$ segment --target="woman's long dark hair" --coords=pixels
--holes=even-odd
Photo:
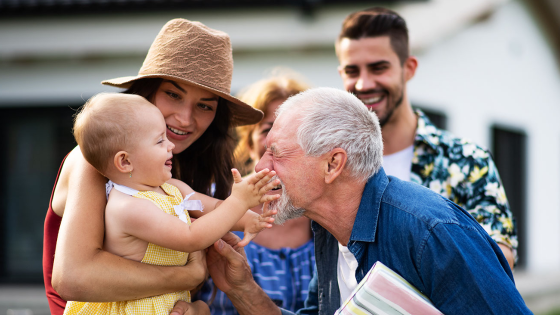
[[[231,172],[233,165],[233,152],[235,145],[235,140],[232,136],[231,114],[225,99],[220,98],[214,119],[202,136],[181,153],[174,155],[173,168],[172,173],[174,178],[181,180],[186,183],[194,190],[212,196],[212,183],[215,184],[214,198],[225,199],[229,195],[233,179]],[[132,86],[122,93],[141,95],[148,100],[153,102],[153,97],[164,79],[158,78],[148,78],[135,81]]]

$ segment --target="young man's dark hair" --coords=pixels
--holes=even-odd
[[[409,55],[408,32],[405,20],[395,12],[384,8],[376,7],[353,13],[347,16],[342,25],[342,29],[337,40],[337,47],[342,38],[348,38],[354,40],[367,37],[389,36],[392,48],[398,56],[402,66]]]

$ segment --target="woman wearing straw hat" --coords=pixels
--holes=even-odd
[[[155,39],[137,76],[125,77],[105,81],[101,83],[127,89],[124,93],[138,94],[149,100],[162,112],[168,128],[167,137],[175,144],[173,176],[182,180],[199,192],[211,194],[213,188],[215,197],[223,199],[228,195],[232,180],[230,173],[233,163],[233,153],[234,142],[229,133],[231,127],[256,123],[262,119],[263,113],[230,95],[230,89],[233,67],[230,39],[227,34],[207,27],[200,23],[181,19],[168,21]],[[67,300],[100,302],[136,299],[181,290],[191,290],[206,278],[207,274],[203,253],[193,254],[185,267],[162,267],[144,264],[121,258],[103,250],[105,193],[104,186],[106,179],[85,161],[77,147],[65,158],[54,187],[45,222],[43,264],[46,290],[52,314],[62,314]],[[195,308],[203,305],[194,303],[191,307]]]

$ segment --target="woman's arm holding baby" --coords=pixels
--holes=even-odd
[[[106,203],[105,186],[106,179],[102,176],[83,158],[79,149],[75,149],[68,158],[74,161],[68,164],[71,169],[64,170],[69,172],[68,195],[58,238],[53,270],[52,284],[63,299],[97,302],[128,300],[137,299],[170,292],[193,289],[201,282],[205,280],[206,274],[205,258],[202,252],[190,256],[191,260],[187,266],[175,267],[154,266],[133,261],[114,255],[103,250],[104,228],[104,211]]]

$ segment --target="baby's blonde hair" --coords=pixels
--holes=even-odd
[[[135,112],[139,109],[139,106],[155,106],[139,95],[116,93],[100,93],[90,98],[82,107],[80,111],[76,116],[73,129],[73,133],[76,140],[85,159],[101,173],[105,174],[110,163],[117,152],[130,149],[134,141],[130,138],[134,131],[143,127],[138,125]]]

